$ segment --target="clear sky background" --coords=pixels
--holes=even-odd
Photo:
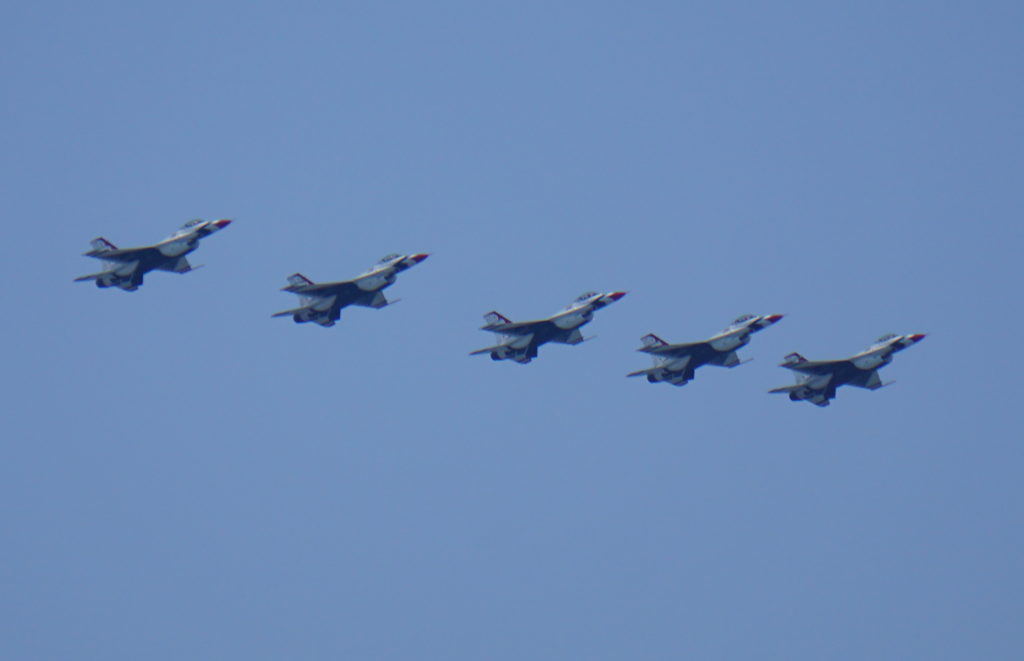
[[[67,2],[7,3],[0,24],[4,318],[4,428],[0,466],[0,657],[14,660],[220,660],[1019,659],[1024,652],[1021,410],[1022,72],[1021,2],[406,2]],[[320,280],[350,278],[389,251],[433,254],[388,291],[404,302],[383,310],[351,309],[332,330],[268,317],[297,301],[279,289],[294,270]],[[192,217],[237,219],[190,258],[208,267],[187,275],[156,273],[134,294],[70,282],[100,265],[79,255],[98,234],[124,247],[154,242]],[[776,364],[791,350],[815,359],[848,356],[887,332],[929,334],[882,372],[897,385],[877,392],[845,388],[827,410],[765,393],[793,378]],[[546,346],[528,367],[465,355],[494,338],[476,329],[491,308],[519,320],[549,314],[586,289],[630,291],[586,329],[597,339],[576,347]],[[623,377],[649,361],[633,351],[648,331],[675,342],[703,339],[743,312],[787,314],[741,352],[755,361],[733,370],[705,368],[683,389]]]

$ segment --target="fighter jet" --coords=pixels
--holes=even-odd
[[[538,355],[538,348],[542,345],[551,342],[574,345],[585,341],[579,328],[592,320],[594,311],[602,308],[622,298],[627,292],[614,292],[608,293],[588,292],[581,295],[563,310],[548,318],[523,322],[514,322],[495,311],[483,315],[486,323],[481,329],[498,334],[501,339],[499,344],[474,351],[469,355],[489,354],[493,360],[512,360],[521,364],[527,364]]]
[[[895,353],[915,344],[925,338],[924,334],[901,335],[889,334],[880,338],[869,348],[849,358],[829,361],[809,361],[798,353],[790,353],[780,366],[795,371],[797,381],[795,385],[776,388],[768,392],[775,393],[787,393],[792,401],[806,400],[820,407],[828,406],[831,399],[835,398],[837,388],[843,384],[874,390],[884,386],[877,370],[890,363]]]
[[[383,290],[396,282],[397,274],[427,259],[428,254],[417,254],[409,255],[389,254],[361,275],[351,280],[325,283],[316,283],[301,274],[296,273],[288,277],[289,285],[281,290],[299,295],[302,305],[296,308],[274,313],[272,317],[291,316],[296,323],[314,322],[324,327],[333,327],[340,317],[341,308],[353,305],[374,308],[381,308],[398,301],[388,301]]]
[[[716,365],[730,368],[749,361],[740,361],[735,350],[749,343],[752,334],[778,322],[784,315],[743,315],[717,334],[705,341],[682,344],[669,344],[653,333],[642,337],[643,346],[637,350],[652,355],[653,367],[633,372],[626,376],[646,376],[649,383],[666,382],[676,386],[683,386],[693,379],[695,368],[705,365]]]
[[[116,286],[126,291],[136,291],[143,283],[144,275],[154,270],[185,273],[195,269],[185,256],[197,249],[200,240],[228,226],[233,221],[226,219],[208,221],[197,219],[188,222],[172,235],[154,245],[135,248],[120,249],[101,236],[91,241],[92,249],[83,255],[97,258],[103,261],[106,267],[104,271],[75,278],[75,282],[94,280],[97,287],[104,288]]]

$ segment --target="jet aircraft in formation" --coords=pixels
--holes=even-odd
[[[233,221],[226,219],[207,221],[196,219],[188,222],[169,237],[153,245],[134,248],[120,249],[101,236],[91,241],[92,249],[83,255],[103,260],[106,270],[76,278],[75,281],[94,280],[97,287],[104,288],[116,286],[126,291],[136,291],[143,283],[144,275],[154,270],[160,270],[178,273],[185,273],[195,269],[185,256],[197,249],[200,240],[228,226]]]
[[[885,385],[881,380],[878,369],[890,363],[894,354],[921,341],[926,336],[922,334],[901,335],[889,334],[880,338],[869,348],[848,358],[828,361],[809,361],[798,353],[790,353],[780,366],[796,372],[796,384],[773,389],[770,393],[787,393],[792,401],[806,400],[820,407],[828,406],[831,399],[835,398],[837,388],[842,385],[849,385],[876,391]]]
[[[343,308],[353,305],[379,309],[391,304],[382,291],[396,282],[397,275],[428,258],[428,254],[389,254],[355,279],[318,284],[298,273],[292,274],[283,290],[300,296],[301,306],[276,313],[272,317],[291,316],[296,323],[314,322],[327,328],[336,324]],[[78,281],[94,280],[99,288],[116,286],[126,291],[135,291],[142,285],[145,274],[157,269],[181,274],[195,269],[185,256],[197,249],[200,240],[228,226],[233,221],[226,219],[209,221],[191,220],[165,240],[150,246],[120,249],[102,237],[92,240],[92,249],[83,255],[103,260],[106,269],[74,279]],[[773,389],[770,393],[787,393],[792,401],[805,400],[822,407],[829,405],[841,384],[875,390],[883,386],[878,370],[891,362],[894,354],[924,339],[924,334],[885,335],[868,349],[846,359],[810,362],[798,353],[790,353],[781,366],[796,372],[796,384]],[[474,351],[469,355],[489,354],[494,361],[511,360],[524,365],[537,357],[539,347],[550,342],[573,345],[585,341],[580,329],[593,320],[594,312],[620,300],[627,292],[618,291],[605,293],[589,292],[580,295],[566,308],[547,318],[516,323],[495,311],[486,314],[483,330],[499,335],[500,343]],[[705,365],[733,367],[742,363],[736,350],[748,344],[753,334],[778,322],[784,315],[742,315],[719,333],[701,342],[670,344],[653,334],[644,335],[639,351],[652,355],[653,367],[629,373],[628,377],[645,376],[650,383],[666,382],[680,387],[693,379],[696,368]]]
[[[594,312],[621,299],[627,292],[612,292],[608,293],[586,292],[578,297],[564,309],[549,317],[532,321],[514,322],[494,310],[484,315],[486,324],[480,329],[498,334],[500,340],[498,344],[474,351],[469,355],[489,354],[493,360],[512,360],[521,364],[530,363],[538,354],[538,348],[542,345],[551,342],[574,345],[584,341],[580,328],[592,320]]]
[[[296,323],[313,322],[325,327],[333,326],[338,319],[342,308],[354,305],[379,309],[398,301],[388,301],[383,290],[396,282],[397,274],[425,260],[429,255],[420,253],[411,255],[388,254],[361,275],[351,280],[325,283],[315,283],[301,274],[296,273],[288,277],[289,285],[281,290],[300,295],[302,306],[273,314],[272,317],[291,316]]]
[[[736,350],[748,344],[752,334],[778,322],[783,314],[763,315],[742,315],[716,335],[704,341],[680,344],[669,344],[653,333],[642,337],[643,346],[637,350],[652,355],[653,367],[629,373],[629,377],[646,376],[649,383],[666,382],[676,386],[683,386],[693,379],[696,368],[705,365],[714,365],[731,368],[746,362],[739,359]]]

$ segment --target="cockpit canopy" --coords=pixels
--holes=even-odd
[[[205,222],[203,219],[192,219],[184,224],[180,229],[190,229]]]
[[[731,324],[731,326],[738,326],[743,324],[751,320],[756,318],[756,315],[748,314],[744,314],[735,319]]]
[[[887,342],[900,336],[896,334],[890,333],[882,336],[876,341],[876,344],[882,344]]]
[[[378,264],[382,264],[391,262],[402,256],[396,253],[393,253],[386,255],[379,260],[378,259]]]
[[[583,302],[588,300],[594,297],[599,295],[599,292],[589,291],[585,292],[577,297],[574,302]]]

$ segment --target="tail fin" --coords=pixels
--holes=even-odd
[[[299,273],[295,273],[287,277],[289,285],[294,287],[310,285],[316,284],[314,282],[306,277]]]
[[[491,311],[484,315],[486,326],[492,326],[512,323],[511,320],[495,311]]]
[[[807,359],[800,354],[795,352],[794,352],[787,355],[783,361],[782,366],[786,366],[797,365],[803,363],[808,362]]]
[[[109,241],[102,237],[97,237],[90,242],[93,252],[98,253],[106,252],[116,250],[116,246]]]
[[[652,347],[667,346],[668,343],[659,337],[652,333],[646,335],[641,338],[643,346],[648,348]]]

